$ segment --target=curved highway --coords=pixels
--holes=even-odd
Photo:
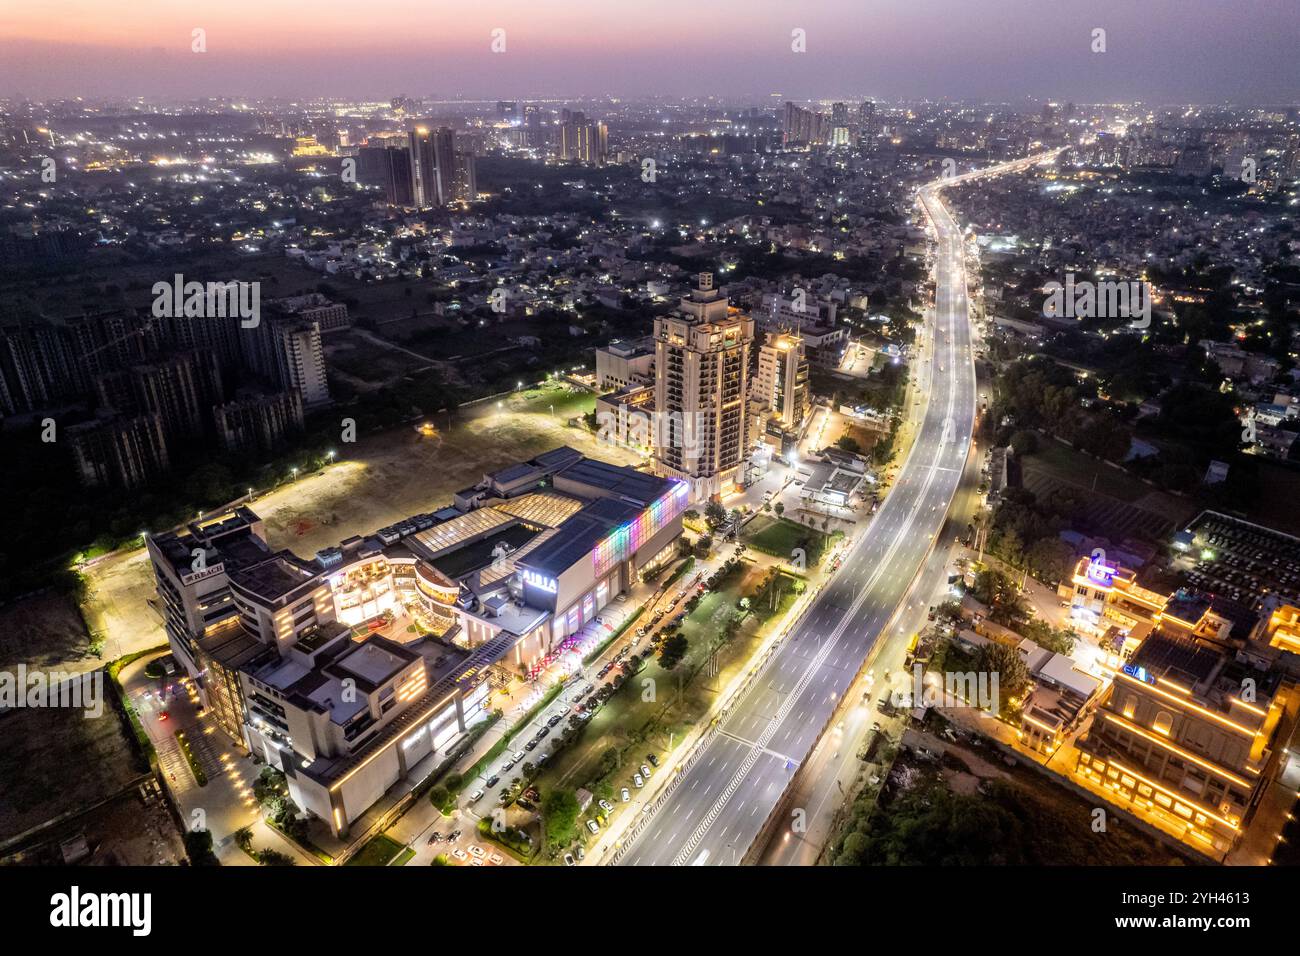
[[[796,769],[809,754],[909,590],[942,527],[969,453],[976,410],[976,381],[969,323],[962,233],[938,196],[942,187],[971,178],[1009,172],[1042,159],[1035,157],[928,184],[918,194],[935,237],[935,316],[919,366],[919,380],[928,397],[923,422],[894,487],[874,519],[846,553],[841,566],[786,635],[754,679],[721,718],[717,732],[703,739],[700,751],[632,841],[615,856],[622,865],[730,865],[741,861],[780,801]]]

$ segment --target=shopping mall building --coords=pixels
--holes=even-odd
[[[311,560],[268,548],[261,519],[244,506],[147,539],[171,650],[197,684],[211,715],[230,735],[286,774],[294,801],[340,834],[401,779],[424,776],[455,751],[469,729],[487,716],[491,687],[533,677],[610,601],[674,556],[689,495],[687,483],[601,462],[563,447],[492,473],[455,495],[450,505],[322,550]]]

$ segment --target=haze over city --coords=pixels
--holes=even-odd
[[[1017,100],[1028,97],[1097,101],[1266,103],[1286,98],[1300,85],[1300,21],[1290,0],[1102,0],[1088,4],[1035,0],[829,0],[798,6],[770,0],[628,3],[593,0],[473,4],[401,0],[370,6],[346,0],[186,3],[158,0],[116,4],[87,0],[50,0],[0,9],[0,90],[34,96],[112,95],[191,98],[212,96],[379,97],[399,88],[467,98],[514,95],[835,96]],[[1087,39],[1094,27],[1107,30],[1107,54],[1092,54]],[[806,30],[807,54],[790,56],[791,29]],[[496,28],[506,29],[506,53],[489,54],[489,34]],[[207,53],[190,53],[193,28],[207,30]]]

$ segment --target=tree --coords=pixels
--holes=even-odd
[[[217,866],[219,862],[213,852],[213,840],[210,831],[204,829],[188,831],[184,834],[183,840],[186,851],[192,866]]]
[[[621,753],[618,748],[614,746],[609,746],[601,754],[596,773],[597,779],[604,778],[613,772],[619,767],[621,760]]]
[[[577,820],[580,813],[580,809],[575,793],[569,790],[558,789],[548,794],[543,803],[542,812],[548,844],[555,847],[563,846],[572,842],[577,837]]]
[[[1016,648],[996,642],[991,642],[980,649],[978,670],[985,673],[998,675],[999,700],[995,702],[1001,714],[1007,716],[1011,710],[1009,703],[1014,698],[1019,698],[1028,690],[1030,683],[1029,673]]]
[[[723,523],[727,517],[727,511],[721,503],[715,500],[710,500],[705,507],[705,519],[709,527],[715,529]]]
[[[774,510],[778,517],[782,516],[785,509],[783,502],[777,501],[774,505]]]
[[[677,632],[663,643],[658,660],[660,666],[666,670],[672,670],[679,664],[684,657],[689,647],[689,640],[683,635]]]
[[[1035,431],[1027,429],[1020,429],[1012,434],[1010,444],[1017,455],[1027,455],[1032,454],[1039,449],[1039,440],[1038,435]]]
[[[837,447],[842,450],[851,454],[859,454],[861,447],[857,440],[848,435],[842,435],[836,442]]]

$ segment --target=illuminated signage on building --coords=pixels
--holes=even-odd
[[[524,583],[530,585],[548,593],[555,594],[558,592],[558,581],[538,572],[530,570],[523,570],[523,577]]]
[[[1097,561],[1089,561],[1087,568],[1087,576],[1089,580],[1103,587],[1112,587],[1115,572],[1115,568],[1109,566]]]
[[[1156,683],[1155,678],[1148,673],[1144,667],[1130,664],[1125,664],[1122,669],[1125,674],[1145,683],[1152,684]]]

